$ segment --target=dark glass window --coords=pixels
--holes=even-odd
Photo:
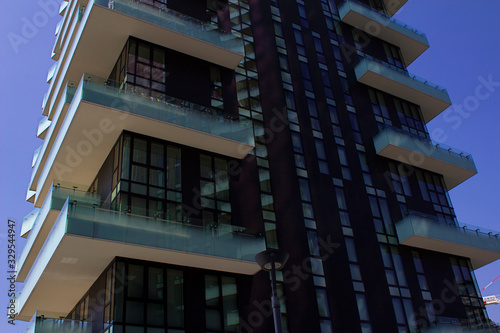
[[[204,154],[200,154],[200,186],[202,199],[201,204],[203,208],[202,216],[204,225],[211,226],[215,226],[220,223],[227,224],[231,224],[231,210],[229,190],[229,178],[227,161],[225,159]]]
[[[485,309],[483,300],[475,279],[472,266],[470,260],[466,259],[451,257],[450,260],[455,279],[458,286],[458,291],[460,295],[466,311],[468,324],[472,327],[482,327],[483,324],[487,324]]]
[[[399,120],[401,124],[401,129],[412,134],[417,135],[423,138],[430,139],[424,120],[419,107],[416,105],[400,99],[398,98],[394,98],[395,105],[398,115]]]
[[[236,332],[239,324],[239,314],[237,306],[237,287],[235,278],[225,276],[205,275],[205,279],[206,325],[207,331],[214,332]]]

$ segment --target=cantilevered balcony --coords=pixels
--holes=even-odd
[[[49,84],[54,75],[58,64],[57,62],[53,64],[48,71],[46,80],[47,84],[48,82]]]
[[[21,230],[21,237],[26,238],[28,237],[29,233],[33,226],[40,211],[40,209],[36,207],[33,211],[26,215],[23,219]]]
[[[59,10],[59,15],[64,16],[64,13],[68,5],[68,1],[64,0],[61,3]]]
[[[86,192],[84,186],[79,186],[61,183],[53,184],[41,208],[34,214],[27,216],[30,218],[23,225],[23,234],[29,233],[27,241],[16,264],[17,275],[16,280],[20,282],[24,281],[48,235],[61,209],[68,198],[73,203],[92,205],[100,205],[100,200],[99,196]]]
[[[36,196],[36,191],[33,191],[28,189],[26,195],[26,201],[32,203],[34,203]]]
[[[48,117],[44,117],[39,123],[39,124],[37,132],[37,137],[44,139],[51,122],[52,121],[48,120]]]
[[[427,123],[451,105],[450,99],[447,90],[417,77],[401,69],[370,57],[363,57],[355,67],[355,73],[358,81],[369,86],[413,103],[419,105],[425,122]]]
[[[44,316],[43,317],[37,313],[33,317],[28,325],[27,329],[22,333],[47,333],[60,332],[83,333],[92,333],[92,324],[89,322],[80,320],[76,320],[57,318],[48,318]]]
[[[374,145],[378,155],[443,175],[446,185],[449,190],[460,184],[477,173],[475,165],[471,155],[446,147],[441,144],[435,144],[426,139],[392,127],[384,127],[374,138]]]
[[[204,22],[166,8],[156,8],[140,1],[130,0],[89,0],[85,7],[72,7],[72,19],[67,21],[58,37],[61,54],[59,59],[62,63],[51,82],[48,97],[48,108],[44,111],[44,115],[48,115],[60,97],[59,90],[68,81],[77,81],[85,71],[103,77],[107,77],[111,71],[127,40],[131,36],[204,60],[231,69],[235,69],[243,58],[244,52],[243,38],[232,34],[223,32],[215,25],[209,22]]]
[[[341,21],[359,29],[367,33],[399,47],[406,64],[409,65],[426,50],[430,47],[425,34],[378,11],[366,5],[354,0],[344,0],[339,10],[339,14]]]
[[[395,223],[397,233],[400,244],[428,250],[450,254],[470,258],[473,268],[476,269],[495,261],[500,258],[500,234],[497,232],[480,230],[480,228],[476,226],[448,224],[434,217],[421,214],[412,213],[401,220]]]
[[[37,182],[43,169],[56,138],[62,123],[71,102],[76,91],[76,88],[70,84],[67,84],[62,95],[65,96],[60,101],[58,106],[54,112],[52,120],[43,121],[39,126],[46,127],[48,123],[52,124],[54,122],[53,126],[49,126],[43,130],[44,143],[35,151],[32,164],[33,169],[28,190],[27,200],[30,202],[34,202],[32,191],[36,191]],[[40,208],[40,205],[36,206]]]
[[[242,274],[252,275],[261,270],[254,260],[254,256],[265,248],[264,237],[252,234],[242,227],[220,224],[216,227],[204,227],[134,215],[77,204],[71,204],[69,199],[64,205],[34,264],[16,301],[20,319],[28,321],[38,309],[44,309],[38,314],[53,317],[66,316],[113,259],[117,256],[177,265]]]
[[[153,97],[147,96],[133,90],[123,90],[112,87],[107,80],[84,74],[45,163],[44,168],[41,172],[36,186],[37,196],[35,204],[39,208],[39,198],[44,198],[52,180],[56,179],[73,183],[90,185],[122,131],[126,130],[239,159],[244,158],[254,146],[251,122],[247,120],[242,120],[215,110],[163,95]]]
[[[112,30],[126,30],[126,37],[129,35],[148,40],[152,42],[226,67],[235,68],[243,58],[243,46],[242,39],[234,35],[220,31],[217,26],[209,22],[201,21],[187,15],[165,8],[156,8],[142,1],[116,0],[110,6],[108,0],[94,0],[95,5],[102,6],[98,8],[93,8],[96,12],[95,18],[88,18],[96,20],[101,16],[106,17],[109,22],[105,25],[112,27],[114,23],[121,27],[133,27],[133,34],[127,29],[120,29],[112,28]],[[86,22],[93,27],[95,24],[102,25],[102,21]],[[97,31],[104,31],[100,27],[96,27]],[[125,38],[121,44],[125,45]]]

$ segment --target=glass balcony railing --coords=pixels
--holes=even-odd
[[[82,19],[85,13],[85,8],[87,8],[83,5],[79,5],[78,10],[77,21],[80,22],[81,22]]]
[[[95,4],[106,7],[112,10],[149,22],[168,29],[218,46],[232,51],[238,53],[243,54],[243,46],[242,39],[238,36],[222,31],[215,25],[211,23],[202,21],[167,8],[164,6],[153,6],[141,1],[129,0],[116,0],[112,1],[104,0],[95,0]]]
[[[26,330],[23,331],[23,333],[52,333],[56,332],[65,333],[92,333],[92,325],[90,322],[77,320],[65,319],[60,318],[58,319],[52,318],[48,318],[35,314],[31,320]]]
[[[407,216],[395,223],[398,239],[401,244],[425,249],[433,251],[443,252],[459,256],[470,258],[474,269],[476,269],[500,258],[500,233],[475,226],[456,222],[450,223],[446,223],[438,219],[434,216],[414,212],[410,212]]]
[[[69,198],[70,202],[87,205],[100,205],[101,201],[100,195],[96,193],[92,193],[87,191],[88,186],[70,183],[59,181],[55,181],[52,185],[51,196],[51,209],[57,210],[61,210],[66,200]]]
[[[421,333],[500,333],[500,327],[493,322],[488,322],[476,321],[472,322],[469,320],[454,318],[444,317],[438,316],[436,321],[425,326],[421,328]]]
[[[221,224],[217,226],[207,227],[146,217],[92,207],[75,204],[68,206],[66,225],[66,233],[80,236],[165,249],[201,255],[253,262],[256,254],[265,249],[264,238],[257,235],[247,234],[245,228],[231,225]]]
[[[131,87],[120,89],[113,87],[115,84],[109,80],[85,74],[83,78],[82,100],[91,102],[127,112],[203,132],[254,146],[251,121],[237,117],[199,105],[161,94],[150,96],[146,95],[137,88]]]
[[[68,82],[64,96],[65,96],[65,103],[71,103],[76,92],[76,87],[73,83],[69,82]]]
[[[266,248],[264,237],[237,226],[221,224],[209,227],[199,226],[187,223],[175,222],[103,209],[72,202],[68,199],[64,204],[46,238],[24,281],[23,288],[16,298],[16,304],[19,318],[31,319],[37,307],[51,313],[67,314],[78,300],[83,296],[87,289],[75,287],[74,279],[83,280],[91,285],[103,271],[97,267],[109,265],[109,259],[118,256],[130,256],[139,259],[234,273],[252,275],[261,270],[254,260],[255,255]],[[56,288],[62,294],[68,294],[66,299],[55,301],[47,298],[47,288]],[[60,258],[72,252],[78,259],[72,265],[62,264]],[[93,262],[96,267],[88,268],[87,262]],[[88,249],[75,253],[76,249]],[[59,276],[55,281],[53,276]]]

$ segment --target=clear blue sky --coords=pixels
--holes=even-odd
[[[454,105],[447,110],[448,116],[440,115],[429,124],[430,133],[440,128],[446,138],[442,143],[473,154],[479,174],[454,189],[450,193],[459,221],[494,230],[500,230],[496,210],[500,205],[500,178],[497,165],[500,161],[500,130],[496,127],[500,122],[500,67],[498,63],[500,48],[499,38],[500,30],[500,0],[410,0],[395,17],[400,20],[426,33],[431,47],[409,67],[411,72],[447,88]],[[0,16],[1,56],[4,68],[2,75],[0,94],[1,125],[0,156],[1,160],[0,187],[0,308],[7,304],[6,263],[6,248],[7,218],[15,218],[18,223],[18,234],[23,217],[33,209],[32,205],[24,201],[31,172],[32,153],[43,142],[35,137],[38,123],[41,118],[41,101],[49,85],[44,84],[47,72],[53,63],[50,56],[54,40],[55,26],[60,19],[58,15],[47,14],[37,2],[50,3],[56,0],[18,0],[3,2]],[[500,274],[500,261],[475,271],[479,286],[483,287]],[[499,86],[492,86],[489,96],[477,95],[476,90],[481,83],[481,77],[487,80],[491,76],[492,82],[499,82]],[[5,316],[0,316],[0,332],[19,332],[24,325],[19,321],[15,327],[6,324]],[[500,323],[500,305],[487,307],[490,317]],[[483,295],[500,294],[500,280],[486,290]],[[26,38],[17,42],[17,53],[10,39],[15,35]],[[37,23],[31,31],[22,31],[27,22]],[[23,238],[17,242],[19,255],[24,242]],[[459,113],[461,104],[463,112]]]

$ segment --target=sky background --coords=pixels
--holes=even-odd
[[[500,204],[500,180],[498,165],[500,161],[500,112],[500,67],[498,61],[500,53],[500,0],[409,0],[395,17],[425,33],[431,47],[408,68],[411,72],[448,89],[453,105],[427,125],[431,134],[437,131],[444,133],[438,137],[444,144],[472,154],[479,173],[449,192],[459,221],[494,230],[500,230],[499,218],[496,211]],[[0,85],[1,138],[0,143],[0,233],[0,308],[4,310],[8,303],[7,265],[7,219],[17,220],[17,236],[20,230],[23,217],[33,210],[33,206],[25,201],[26,191],[30,177],[33,151],[43,143],[36,136],[38,122],[42,119],[41,103],[48,86],[45,82],[47,72],[54,62],[50,57],[54,41],[55,26],[61,18],[52,7],[43,8],[40,4],[60,3],[55,0],[17,0],[3,2],[0,17],[0,58],[3,64],[2,78]],[[500,260],[476,271],[478,284],[481,289],[500,274]],[[478,100],[475,89],[482,84],[482,79],[498,82],[496,87],[493,83],[489,96]],[[4,315],[0,319],[0,332],[20,332],[25,324],[17,320],[16,326],[8,325]],[[500,304],[487,307],[491,319],[500,323]],[[500,280],[485,290],[483,296],[500,294]],[[21,254],[25,239],[17,238],[17,257]],[[462,115],[458,113],[460,105],[464,106]],[[25,28],[30,24],[36,23],[31,30]],[[17,44],[11,41],[17,37]]]

